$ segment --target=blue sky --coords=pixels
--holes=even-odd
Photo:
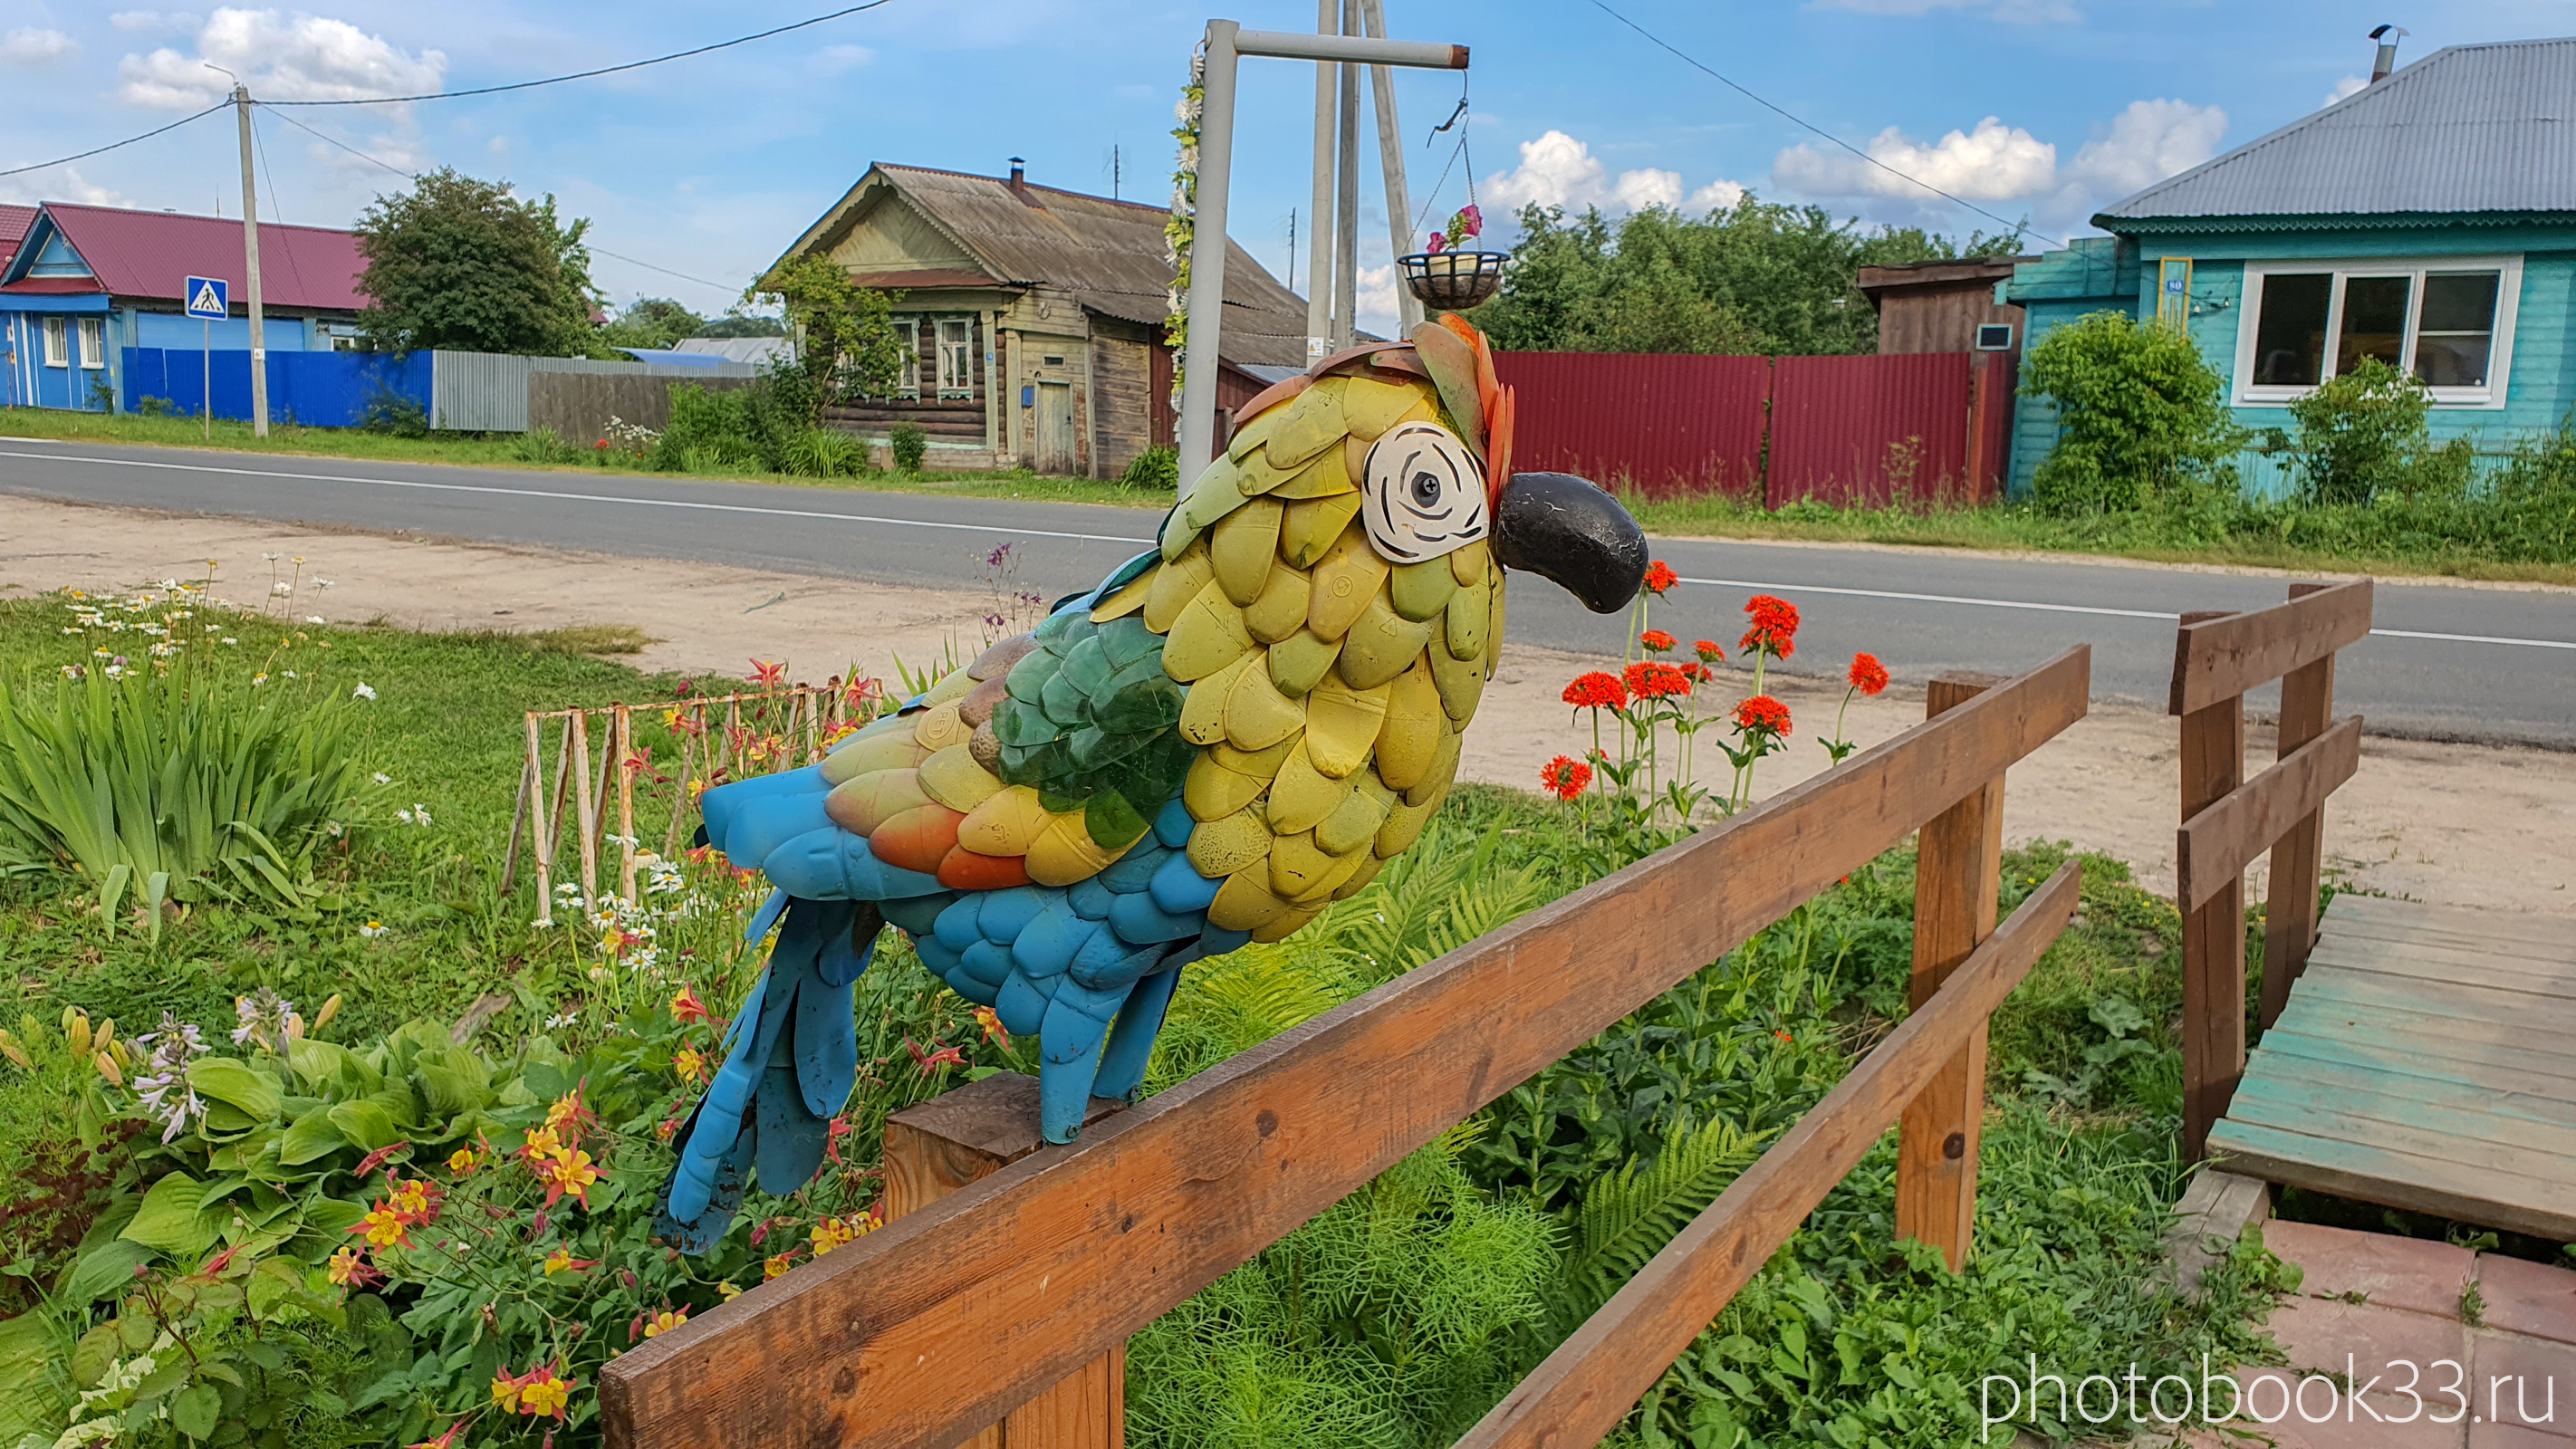
[[[876,158],[996,174],[1020,154],[1038,182],[1108,192],[1113,145],[1123,154],[1127,197],[1167,197],[1172,100],[1208,10],[1140,0],[896,0],[882,9],[761,43],[624,75],[490,98],[288,112],[337,142],[413,170],[445,163],[544,193],[595,225],[596,277],[614,304],[659,294],[717,311]],[[2369,7],[2304,0],[2111,4],[2111,0],[1815,0],[1757,5],[1611,0],[1641,26],[1831,135],[2054,239],[2118,196],[2305,114],[2368,74],[2373,24],[2409,26],[2401,63],[2451,43],[2576,33],[2576,0],[2457,0]],[[286,99],[379,95],[504,83],[658,54],[830,10],[828,0],[728,4],[324,0],[314,9],[123,10],[58,0],[10,0],[0,24],[0,170],[73,152],[174,119],[215,100],[227,83],[204,60],[246,73],[256,96]],[[1658,201],[1698,209],[1748,188],[1768,198],[1818,202],[1871,223],[1918,222],[1957,232],[1994,223],[1909,187],[1682,65],[1583,0],[1507,0],[1434,6],[1386,0],[1397,35],[1471,44],[1469,160],[1488,214],[1531,200],[1619,209]],[[228,117],[215,118],[92,160],[0,180],[0,200],[66,199],[237,214],[237,143]],[[1289,212],[1306,204],[1313,71],[1288,62],[1246,62],[1232,233],[1276,271],[1284,269]],[[397,176],[264,115],[262,215],[343,226]],[[1398,85],[1417,207],[1453,157],[1451,137],[1424,142],[1462,93],[1456,74],[1418,73]],[[1391,322],[1387,236],[1372,162],[1363,235],[1364,321]],[[1223,12],[1257,28],[1312,28],[1312,0],[1244,0]],[[1430,203],[1436,220],[1467,198],[1463,166]]]

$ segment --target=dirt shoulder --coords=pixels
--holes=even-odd
[[[421,629],[539,631],[593,623],[639,625],[656,641],[626,659],[645,669],[739,678],[753,659],[787,659],[792,677],[819,679],[853,663],[884,675],[898,656],[916,666],[980,646],[989,598],[978,592],[901,588],[767,571],[388,536],[0,498],[0,598],[22,598],[59,588],[120,589],[203,573],[206,559],[220,559],[232,598],[265,593],[272,552],[332,584],[306,588],[293,613]],[[2357,888],[2507,912],[2576,916],[2576,755],[2525,749],[2374,739],[2365,740],[2361,769],[2328,809],[2328,866]],[[2011,772],[2005,793],[2008,840],[2062,839],[2130,861],[2153,889],[2172,885],[2178,771],[2174,722],[2158,712],[2103,707]],[[1529,788],[1545,760],[1583,744],[1558,696],[1566,680],[1600,660],[1509,645],[1466,743],[1466,777]],[[1781,679],[1772,690],[1794,711],[1797,743],[1760,767],[1756,794],[1766,796],[1825,767],[1815,736],[1829,731],[1841,692],[1808,680]],[[1888,738],[1923,718],[1922,680],[1901,680],[1880,699],[1853,701],[1847,734],[1866,746]],[[1723,789],[1726,762],[1712,747],[1700,762],[1703,781]],[[1713,699],[1731,703],[1746,681],[1731,671],[1713,687]],[[2271,757],[2269,732],[2254,729],[2251,759]]]

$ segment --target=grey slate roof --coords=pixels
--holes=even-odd
[[[2465,213],[2576,213],[2576,37],[2446,47],[2331,106],[2137,193],[2098,213],[2093,224],[2118,233],[2172,225],[2224,225],[2227,218],[2264,219],[2366,215],[2423,222],[2456,221]]]

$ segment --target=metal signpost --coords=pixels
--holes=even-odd
[[[1359,36],[1243,31],[1234,20],[1211,20],[1207,27],[1196,217],[1179,442],[1183,492],[1214,454],[1220,333],[1227,243],[1227,207],[1238,60],[1243,56],[1463,71],[1469,65],[1466,45],[1399,41]]]
[[[207,440],[211,442],[211,321],[228,317],[228,285],[226,280],[191,276],[186,278],[183,294],[186,315],[201,319],[201,413]]]

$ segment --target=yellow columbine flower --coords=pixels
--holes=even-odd
[[[682,1081],[693,1084],[702,1080],[705,1074],[705,1062],[703,1057],[696,1049],[685,1047],[674,1054],[673,1064],[675,1072]]]
[[[648,1339],[670,1329],[676,1328],[687,1321],[689,1311],[684,1306],[676,1310],[666,1310],[657,1314],[647,1322],[643,1330],[643,1337]]]
[[[461,1174],[472,1172],[479,1164],[479,1158],[472,1148],[458,1148],[447,1160],[447,1166],[453,1172]]]
[[[548,1367],[543,1374],[520,1388],[518,1413],[527,1416],[562,1417],[569,1401],[571,1385]]]
[[[745,1290],[729,1281],[719,1284],[720,1300],[728,1302],[741,1295]]]
[[[570,1269],[574,1260],[568,1249],[558,1247],[547,1256],[543,1264],[543,1271],[550,1276]]]
[[[365,1266],[364,1256],[356,1248],[344,1246],[332,1255],[328,1263],[327,1272],[329,1281],[335,1285],[345,1286],[351,1283]]]
[[[551,1156],[560,1150],[560,1139],[554,1127],[550,1125],[528,1131],[523,1151],[532,1161]]]
[[[389,1247],[403,1243],[407,1236],[407,1228],[402,1216],[389,1207],[380,1206],[365,1215],[361,1221],[366,1240],[377,1247]]]

